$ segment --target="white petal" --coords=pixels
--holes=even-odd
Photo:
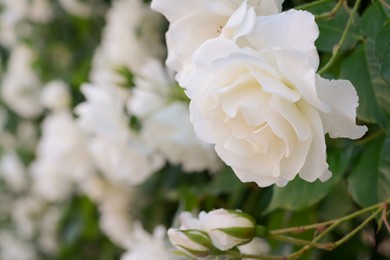
[[[248,0],[249,4],[255,8],[256,9],[256,13],[258,16],[262,16],[276,14],[281,12],[282,8],[282,3],[285,1],[283,0]]]
[[[193,60],[195,64],[194,68],[189,75],[188,80],[188,84],[182,86],[187,89],[186,93],[191,99],[199,93],[203,93],[205,89],[209,88],[210,81],[213,80],[213,71],[214,61],[226,56],[233,52],[240,49],[239,47],[229,40],[222,38],[217,38],[208,41],[201,45],[193,55]],[[222,78],[217,80],[226,80]]]
[[[313,139],[304,165],[300,171],[299,176],[303,179],[307,181],[312,182],[321,177],[328,172],[328,165],[326,161],[326,147],[323,127],[321,119],[318,111],[303,102],[299,104],[301,110],[309,121],[313,132]]]
[[[218,30],[220,24],[225,24],[224,17],[218,16],[211,13],[205,13],[193,13],[190,15],[184,17],[171,25],[166,35],[168,51],[167,65],[176,71],[181,72],[183,63],[188,62],[196,49],[202,44],[209,39],[217,37],[219,35]]]
[[[252,31],[256,21],[256,14],[253,8],[249,8],[246,2],[243,2],[241,6],[235,11],[226,24],[222,32],[224,36],[235,41],[240,37],[245,35]]]
[[[331,110],[329,113],[320,112],[324,125],[325,132],[329,133],[330,137],[335,138],[341,137],[355,139],[362,137],[367,131],[367,126],[359,126],[355,124],[356,113],[356,109],[358,106],[358,97],[355,89],[351,82],[347,80],[329,80],[322,78],[317,74],[316,83],[318,94],[321,100],[325,101],[330,106]]]
[[[274,96],[271,100],[271,106],[276,110],[289,122],[291,126],[294,130],[299,140],[302,141],[309,139],[311,136],[311,131],[310,126],[306,119],[299,110],[295,104],[287,101],[281,98]]]
[[[161,13],[167,18],[170,23],[173,23],[179,19],[185,16],[195,12],[202,11],[204,10],[204,5],[203,7],[202,1],[186,0],[153,0],[151,4],[151,8]]]
[[[272,53],[277,63],[278,68],[280,73],[283,78],[283,81],[286,85],[298,90],[301,94],[304,100],[319,110],[325,112],[329,112],[330,110],[329,106],[323,101],[319,99],[315,83],[316,79],[315,69],[310,65],[306,55],[303,52],[294,50],[285,50],[279,49],[277,50],[271,50],[268,54]]]
[[[291,49],[302,51],[307,55],[314,70],[317,70],[319,62],[319,58],[314,43],[318,37],[319,33],[318,27],[315,22],[313,15],[306,11],[290,10],[279,14],[268,16],[262,16],[258,17],[256,24],[252,32],[246,36],[249,41],[253,46],[257,50],[276,48]],[[266,35],[266,37],[258,37],[262,35]]]

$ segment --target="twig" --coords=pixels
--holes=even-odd
[[[331,10],[328,12],[322,13],[324,14],[315,15],[316,20],[317,19],[321,19],[333,17],[338,11],[345,1],[346,0],[339,0],[335,7]]]
[[[354,18],[354,14],[356,13],[361,1],[362,0],[356,0],[356,1],[349,18],[346,26],[339,41],[333,48],[332,55],[330,59],[328,61],[317,73],[322,74],[330,68],[336,60],[340,49],[345,41],[351,26]]]

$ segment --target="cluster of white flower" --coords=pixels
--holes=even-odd
[[[167,65],[177,72],[176,78],[185,89],[190,100],[190,117],[199,138],[205,142],[215,144],[215,150],[223,161],[232,168],[242,182],[255,182],[262,187],[274,184],[284,186],[298,175],[304,180],[312,182],[318,179],[325,181],[331,176],[326,159],[325,134],[329,134],[331,138],[343,137],[355,139],[361,137],[367,131],[367,127],[355,125],[356,109],[358,105],[358,97],[352,84],[346,80],[327,80],[316,74],[319,64],[319,58],[314,43],[319,33],[313,16],[310,12],[293,10],[281,12],[281,2],[273,0],[236,1],[228,0],[209,1],[153,0],[152,7],[165,15],[170,22],[170,26],[166,36],[168,51]]]
[[[134,220],[128,214],[132,204],[132,187],[142,183],[165,165],[166,161],[174,165],[182,165],[183,170],[189,172],[209,170],[214,171],[219,168],[220,162],[212,147],[201,142],[196,136],[189,119],[188,103],[176,92],[180,89],[172,78],[171,73],[162,66],[163,44],[157,38],[161,31],[162,17],[138,0],[120,0],[114,2],[112,9],[106,15],[107,21],[103,34],[103,41],[97,50],[90,75],[91,83],[85,83],[81,90],[87,100],[75,108],[78,124],[87,136],[87,147],[96,167],[102,175],[99,182],[105,182],[105,186],[109,187],[97,202],[100,207],[102,216],[101,221],[102,228],[112,241],[124,248],[132,249],[137,231],[132,232]],[[93,181],[86,189],[97,191],[92,186],[98,183]],[[131,121],[135,120],[138,126],[131,127]],[[128,10],[132,10],[134,15],[128,16]],[[129,252],[126,257],[133,254]],[[130,79],[125,76],[130,74]]]

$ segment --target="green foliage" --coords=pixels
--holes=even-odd
[[[383,77],[387,82],[389,85],[390,83],[390,21],[389,19],[383,27],[382,27],[378,33],[375,43],[375,54],[378,60],[380,66],[380,70]]]
[[[331,53],[335,45],[340,39],[349,18],[349,14],[347,10],[342,8],[330,19],[317,19],[317,23],[319,28],[320,33],[318,38],[316,42],[316,46],[318,51],[326,53],[326,52]],[[343,49],[347,50],[353,48],[356,44],[361,38],[359,34],[359,27],[357,22],[359,19],[358,15],[354,17],[355,21],[352,26],[344,43]],[[318,7],[307,9],[315,14],[319,14],[323,13],[328,12],[334,7],[334,3],[329,3]]]
[[[62,260],[73,259],[77,260],[90,259],[102,260],[111,259],[118,259],[123,252],[123,251],[115,246],[101,231],[99,225],[99,214],[95,204],[85,197],[73,197],[68,203],[67,207],[60,223],[59,231],[60,237],[60,244],[61,246],[55,259]]]
[[[286,187],[278,187],[274,186],[272,199],[267,209],[267,212],[280,208],[292,210],[300,210],[311,206],[317,203],[327,195],[344,174],[350,162],[352,153],[351,149],[347,150],[343,150],[338,150],[328,152],[328,162],[333,175],[331,179],[324,183],[318,180],[313,183],[309,183],[297,177],[297,178],[288,183]]]

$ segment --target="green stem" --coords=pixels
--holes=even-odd
[[[358,141],[356,141],[356,144],[361,145],[365,144],[385,134],[385,131],[382,127],[381,129],[368,136],[363,138]]]
[[[329,250],[329,244],[327,243],[316,243],[318,242],[304,240],[292,237],[281,235],[270,234],[269,237],[269,238],[280,241],[287,242],[292,244],[301,245],[305,245],[321,249],[328,250]]]
[[[355,13],[356,13],[361,1],[362,0],[356,0],[356,1],[349,18],[347,24],[339,41],[333,48],[332,55],[328,62],[317,72],[320,74],[322,74],[330,68],[336,60],[339,52],[347,36],[353,21]]]
[[[245,258],[252,259],[269,260],[281,260],[284,258],[280,256],[275,256],[261,255],[243,254],[239,253],[241,252],[231,251],[229,251],[225,253],[225,255],[237,258],[237,259],[241,259]]]
[[[295,227],[280,229],[270,231],[271,234],[276,234],[297,233],[301,233],[308,230],[322,228],[331,225],[335,223],[344,222],[351,219],[363,214],[374,210],[383,205],[383,202],[376,204],[366,208],[360,210],[343,217],[337,219],[331,220],[324,222],[308,225]],[[390,203],[390,199],[384,202],[386,203]]]
[[[376,211],[369,216],[366,220],[340,240],[334,243],[327,243],[325,244],[328,250],[332,250],[336,247],[340,245],[349,239],[359,231],[370,221],[384,208],[386,204],[390,203],[390,199],[387,199],[385,202],[379,203],[351,214],[345,217],[340,218],[332,221],[334,222],[311,241],[316,243],[320,240],[327,234],[340,224],[345,221],[353,218],[362,214],[376,209]],[[298,251],[284,257],[283,260],[290,260],[297,259],[312,247],[311,245],[306,245]],[[322,224],[326,223],[328,224],[332,222],[328,221],[328,222],[319,223]],[[316,225],[310,225],[313,227]]]
[[[357,227],[341,239],[333,243],[334,247],[335,248],[343,244],[358,232],[381,212],[383,209],[384,208],[380,207],[364,221]]]
[[[322,14],[316,15],[315,16],[316,19],[322,19],[330,17],[333,17],[338,11],[343,4],[345,0],[339,0],[335,7],[330,11]]]
[[[316,1],[309,3],[294,7],[294,9],[303,10],[304,10],[314,7],[319,6],[331,1],[332,0],[318,0],[320,1]]]

